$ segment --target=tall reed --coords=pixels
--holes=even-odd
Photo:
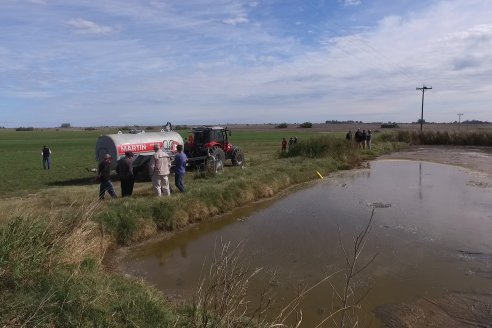
[[[396,135],[396,141],[405,142],[416,145],[446,145],[469,146],[492,146],[492,131],[436,131],[430,130],[428,131],[398,131]]]

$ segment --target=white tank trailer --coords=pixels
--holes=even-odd
[[[151,132],[147,133],[143,132],[135,134],[130,133],[126,134],[120,133],[100,136],[96,143],[96,159],[99,163],[103,159],[105,154],[110,154],[115,160],[112,161],[112,169],[116,168],[117,160],[123,157],[126,151],[130,151],[134,153],[133,167],[137,170],[141,170],[145,174],[147,170],[144,170],[147,166],[151,156],[154,154],[154,145],[157,144],[173,158],[177,150],[177,146],[184,144],[183,140],[179,133],[172,131],[167,131],[163,130],[160,132]]]

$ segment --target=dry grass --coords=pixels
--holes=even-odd
[[[94,214],[99,210],[100,202],[93,202],[79,206],[68,206],[63,213],[55,210],[43,216],[32,216],[25,210],[22,217],[13,218],[0,228],[0,327],[15,327],[104,326],[118,327],[123,326],[139,326],[168,327],[172,316],[168,306],[164,302],[162,296],[140,282],[109,275],[101,270],[101,263],[112,236],[105,235],[99,225],[92,220]]]
[[[344,267],[324,277],[312,286],[306,287],[300,285],[296,296],[280,310],[277,314],[273,313],[274,299],[274,288],[275,274],[272,274],[257,294],[257,299],[253,300],[248,294],[249,287],[253,280],[262,272],[262,268],[253,268],[242,260],[242,244],[233,246],[229,243],[223,244],[215,250],[215,256],[209,268],[203,272],[189,308],[184,319],[187,327],[202,328],[212,327],[217,328],[245,327],[272,328],[284,327],[297,328],[303,324],[303,315],[302,302],[309,293],[327,282],[331,285],[334,297],[331,307],[331,312],[322,319],[315,327],[336,327],[340,328],[353,327],[359,327],[361,323],[358,317],[361,302],[367,294],[359,295],[356,286],[359,274],[366,269],[375,260],[376,254],[366,263],[360,263],[360,257],[365,248],[372,225],[374,214],[374,209],[365,227],[354,237],[350,250],[346,249],[340,240],[340,245],[345,261]],[[335,282],[335,278],[343,274],[344,279],[340,285]]]
[[[240,262],[241,245],[233,246],[229,243],[220,246],[216,251],[216,256],[213,261],[208,270],[202,273],[202,277],[198,286],[194,294],[188,315],[187,322],[189,327],[201,328],[214,327],[218,328],[235,327],[245,327],[254,326],[261,327],[265,322],[265,318],[264,314],[267,313],[269,307],[268,300],[265,305],[261,300],[253,306],[248,299],[247,293],[250,281],[254,277],[262,270],[258,268],[253,269]],[[253,320],[257,321],[253,326]]]
[[[93,202],[80,207],[74,208],[74,212],[69,214],[74,219],[68,232],[61,241],[60,246],[62,250],[59,262],[69,264],[81,264],[85,258],[90,258],[96,259],[98,263],[101,263],[106,253],[112,242],[111,236],[105,236],[100,225],[93,221],[92,219],[98,209],[99,203]],[[59,215],[56,215],[56,219],[52,218],[53,221],[59,221]],[[63,226],[58,228],[63,230]],[[63,223],[57,223],[63,225]]]

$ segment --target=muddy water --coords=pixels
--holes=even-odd
[[[451,166],[413,161],[377,161],[371,163],[371,169],[346,173],[320,181],[316,184],[275,201],[250,208],[239,210],[223,219],[205,224],[167,240],[139,247],[122,261],[123,270],[146,279],[167,294],[190,299],[202,269],[214,255],[214,249],[223,242],[244,242],[243,256],[253,266],[276,272],[276,299],[280,302],[287,302],[295,296],[299,283],[308,286],[343,266],[344,259],[340,246],[340,239],[349,250],[352,237],[362,229],[369,218],[373,207],[375,211],[374,222],[360,264],[377,254],[375,261],[357,278],[358,294],[370,289],[362,303],[361,320],[377,328],[380,324],[373,311],[381,304],[409,302],[422,297],[437,297],[453,292],[492,293],[492,183],[488,177]],[[331,311],[332,286],[322,285],[309,294],[303,302],[304,327],[312,327]],[[265,276],[252,288],[255,290]]]

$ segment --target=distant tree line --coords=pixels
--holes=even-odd
[[[487,124],[491,123],[487,121],[473,120],[464,120],[466,121],[462,121],[461,123],[468,124]]]
[[[490,124],[490,122],[489,121],[471,120],[464,120],[466,121],[461,121],[461,124]],[[423,124],[446,124],[446,122],[427,122],[424,120],[423,119]],[[418,119],[416,122],[412,122],[412,124],[420,124],[421,120],[422,119]],[[453,124],[457,124],[459,123],[458,121],[454,121]]]
[[[358,121],[348,120],[344,121],[332,120],[327,120],[326,119],[325,124],[363,124],[363,121]]]
[[[397,128],[400,126],[395,122],[387,122],[389,123],[385,123],[381,124],[381,128]]]
[[[298,126],[301,128],[312,128],[312,125],[314,125],[310,122],[305,122],[303,123],[302,123]]]
[[[19,127],[14,130],[18,131],[33,131],[34,129],[34,127]]]

